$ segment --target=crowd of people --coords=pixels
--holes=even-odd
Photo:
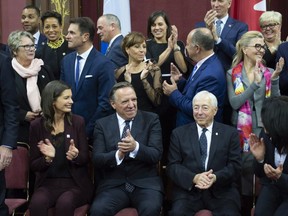
[[[140,32],[133,31],[124,36],[121,33],[121,22],[115,14],[105,14],[98,18],[96,25],[89,17],[78,17],[70,20],[66,36],[62,31],[62,16],[56,11],[47,11],[41,14],[37,7],[30,5],[23,9],[21,19],[23,30],[14,31],[9,35],[7,45],[1,44],[0,63],[0,215],[7,216],[8,212],[5,200],[5,182],[4,169],[11,163],[13,149],[17,148],[17,142],[29,143],[30,149],[30,196],[28,208],[31,216],[48,216],[48,208],[55,207],[55,216],[73,215],[76,208],[84,204],[90,204],[89,216],[113,216],[122,209],[129,207],[136,208],[139,216],[167,215],[171,216],[192,215],[203,209],[211,211],[213,215],[250,215],[254,193],[254,175],[260,178],[262,188],[256,203],[255,215],[286,215],[288,198],[287,185],[288,173],[286,158],[287,153],[288,93],[288,42],[281,41],[282,14],[274,11],[263,12],[259,20],[260,31],[248,31],[248,25],[229,16],[230,0],[211,0],[211,8],[189,33],[185,44],[178,39],[178,28],[172,24],[164,11],[154,11],[147,20],[147,38]],[[109,43],[105,55],[94,47],[93,42],[96,33],[103,42]],[[91,163],[93,167],[93,177],[88,168]],[[38,29],[41,22],[43,29]],[[89,155],[89,148],[93,149]]]

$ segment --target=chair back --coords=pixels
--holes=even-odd
[[[6,186],[7,189],[27,189],[28,191],[29,169],[29,148],[28,144],[22,143],[17,143],[17,149],[13,149],[12,155],[13,153],[12,160],[9,166],[5,168],[5,172]]]

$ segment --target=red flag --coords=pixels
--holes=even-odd
[[[230,12],[231,17],[246,23],[248,24],[249,30],[260,30],[259,22],[259,18],[263,11],[266,11],[266,0],[233,0],[231,5]]]

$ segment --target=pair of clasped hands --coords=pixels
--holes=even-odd
[[[249,139],[250,150],[253,155],[258,162],[264,162],[265,148],[265,146],[263,138],[259,139],[254,133],[250,134]],[[272,166],[269,164],[265,163],[264,166],[264,171],[267,177],[272,180],[278,180],[282,174],[283,168],[283,164],[280,164],[276,169]]]
[[[122,138],[118,143],[118,155],[119,159],[123,159],[125,156],[125,154],[131,152],[135,150],[136,146],[136,142],[132,135],[131,134],[130,130],[127,130],[126,133],[126,137]]]
[[[53,145],[52,144],[49,139],[45,139],[44,141],[42,140],[38,143],[38,147],[40,151],[45,157],[49,157],[52,160],[55,156],[55,149]],[[77,158],[78,154],[79,154],[79,150],[75,147],[75,144],[73,139],[70,140],[70,145],[68,150],[66,153],[66,158],[71,161],[72,160],[76,158]]]

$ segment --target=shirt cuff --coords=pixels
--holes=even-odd
[[[118,154],[119,150],[117,150],[115,154],[115,157],[117,165],[120,165],[122,162],[124,158],[122,159],[119,158]]]
[[[136,140],[135,143],[136,141],[136,146],[134,150],[135,151],[133,151],[129,153],[129,157],[134,158],[136,157],[139,149],[139,144]]]

